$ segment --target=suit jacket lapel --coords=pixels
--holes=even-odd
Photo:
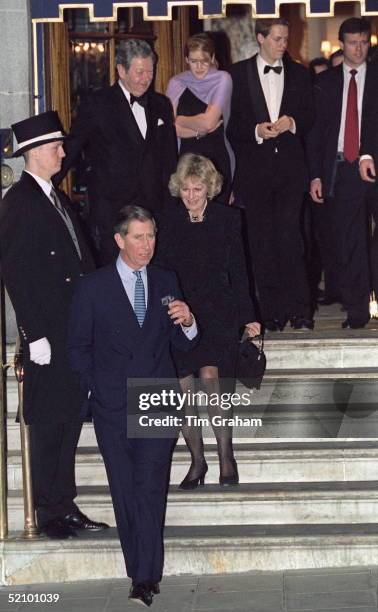
[[[39,194],[41,203],[45,210],[45,215],[49,218],[51,223],[58,224],[60,225],[62,231],[66,232],[67,236],[67,243],[71,245],[74,253],[78,257],[77,251],[67,226],[59,212],[55,208],[53,204],[38,184],[30,174],[24,171],[21,178],[28,183],[30,187],[36,190]],[[76,229],[74,221],[70,212],[64,204],[64,199],[61,197],[61,203],[65,211],[69,216],[76,232]]]
[[[278,118],[284,115],[289,113],[286,112],[289,90],[290,92],[290,66],[289,62],[284,60],[283,62],[284,76],[284,83],[283,92]]]
[[[257,123],[267,122],[271,121],[265,98],[258,73],[257,64],[257,55],[254,55],[247,63],[247,73],[248,85],[253,109]]]
[[[118,83],[115,83],[112,87],[112,95],[116,111],[119,111],[115,113],[116,121],[118,122],[120,130],[127,132],[127,137],[132,139],[139,146],[145,142],[132,111],[123,91]]]
[[[368,64],[366,70],[366,75],[362,106],[362,122],[363,120],[369,105],[374,104],[375,106],[377,102],[378,82],[378,76],[377,67]]]
[[[152,103],[151,96],[150,94],[147,94],[147,99],[148,101],[145,109],[147,125],[147,129],[145,141],[147,142],[153,138],[154,130],[157,125],[157,119],[154,106]]]
[[[114,302],[112,307],[114,308],[114,321],[119,323],[123,333],[120,336],[120,342],[129,347],[133,346],[140,343],[140,333],[142,328],[140,327],[133,308],[128,297],[119,274],[115,262],[111,267],[111,279],[112,290],[110,294],[114,296]]]
[[[339,121],[337,134],[339,134],[341,122],[342,109],[343,95],[344,79],[343,64],[341,64],[334,69],[334,89],[333,102],[334,106],[335,116],[339,118]]]

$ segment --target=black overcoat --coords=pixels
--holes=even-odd
[[[9,190],[0,206],[0,251],[2,275],[14,308],[25,356],[24,399],[24,415],[27,423],[47,422],[51,423],[68,422],[77,419],[85,397],[68,365],[66,350],[68,315],[76,279],[94,268],[93,262],[71,207],[70,201],[63,192],[59,192],[60,199],[72,220],[79,243],[82,256],[80,260],[65,223],[49,199],[31,175],[24,171],[20,180]],[[52,356],[50,365],[39,366],[29,360],[29,343],[44,337],[48,338],[51,346]]]

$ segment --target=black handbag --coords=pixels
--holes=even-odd
[[[260,389],[266,367],[266,357],[263,348],[263,336],[253,338],[247,338],[241,341],[239,345],[238,355],[236,367],[236,379],[248,388],[253,388]],[[258,340],[258,345],[254,344],[254,340]]]

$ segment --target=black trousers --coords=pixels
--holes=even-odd
[[[49,521],[76,511],[77,507],[73,501],[77,494],[75,480],[75,454],[81,431],[82,423],[69,423],[53,424],[43,423],[30,425],[31,455],[34,500],[38,524],[41,527]]]
[[[295,316],[311,318],[310,294],[305,266],[303,241],[300,224],[300,217],[304,194],[302,185],[296,185],[287,177],[274,176],[270,183],[259,189],[251,190],[248,196],[243,198],[246,204],[246,215],[248,230],[249,251],[252,258],[252,265],[257,289],[262,320],[289,318]]]
[[[378,184],[367,185],[367,200],[369,213],[374,221],[374,228],[373,233],[370,239],[370,261],[371,283],[371,289],[373,289],[375,293],[376,299],[378,299]]]
[[[94,417],[94,424],[99,448],[103,457],[109,484],[119,536],[125,560],[127,573],[135,584],[143,582],[158,582],[162,579],[163,565],[163,528],[172,452],[175,440],[169,439],[128,439],[126,432],[121,428]]]
[[[340,299],[350,318],[357,318],[361,320],[369,320],[369,295],[370,291],[368,245],[368,230],[366,196],[366,185],[360,178],[357,160],[352,164],[346,161],[341,161],[337,165],[333,196],[325,199],[325,203],[317,205],[318,228],[321,236],[321,246],[324,264],[326,289],[327,295]]]

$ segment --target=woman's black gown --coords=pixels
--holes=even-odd
[[[239,331],[245,324],[256,320],[254,309],[249,293],[241,230],[240,214],[237,209],[215,202],[209,202],[205,212],[204,222],[191,222],[188,212],[181,200],[175,200],[164,209],[158,234],[157,263],[176,272],[186,301],[195,315],[201,334],[200,341],[196,348],[187,353],[176,351],[174,355],[180,378],[184,377],[199,370],[203,366],[213,365],[219,367],[219,378],[234,378],[239,336]]]
[[[225,144],[224,133],[225,127],[222,123],[216,130],[198,139],[194,138],[181,138],[180,155],[190,152],[203,155],[211,160],[224,179],[222,190],[216,199],[220,202],[228,203],[229,198],[231,191],[231,168],[229,155]],[[187,87],[179,98],[177,109],[177,115],[192,116],[206,112],[207,104],[198,99]]]

